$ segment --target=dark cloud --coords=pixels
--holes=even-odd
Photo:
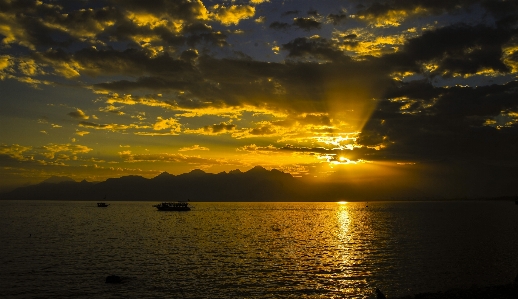
[[[18,43],[37,47],[41,45],[47,47],[56,46],[60,46],[64,47],[72,43],[73,39],[65,30],[47,26],[51,23],[46,23],[42,16],[50,21],[60,17],[60,12],[58,8],[48,4],[38,5],[37,1],[0,1],[0,11],[9,12],[11,18],[6,18],[2,20],[4,24],[11,28],[17,28],[10,32],[16,38]]]
[[[327,40],[322,38],[316,39],[310,39],[301,37],[293,40],[288,43],[283,45],[283,49],[288,50],[288,57],[311,57],[319,59],[329,60],[334,61],[339,61],[346,58],[342,51],[337,50],[333,45],[333,43]]]
[[[298,27],[304,30],[309,31],[313,29],[320,29],[321,27],[321,23],[311,18],[297,18],[293,21],[293,25]]]
[[[205,9],[201,1],[179,0],[175,1],[159,0],[149,2],[136,0],[111,0],[111,2],[119,7],[135,12],[148,13],[158,16],[167,17],[173,20],[181,20],[191,22],[198,20],[202,16]]]
[[[347,19],[347,16],[344,14],[329,14],[327,17],[327,18],[333,25],[337,25],[343,22]]]
[[[95,84],[95,87],[102,89],[118,92],[130,91],[139,90],[149,90],[157,92],[168,92],[178,90],[195,90],[196,83],[191,81],[177,80],[177,78],[171,77],[160,77],[150,76],[148,77],[140,77],[134,81],[124,80]]]
[[[87,119],[89,118],[82,110],[78,109],[75,111],[73,111],[67,114],[68,115],[74,118],[83,119]]]
[[[414,11],[418,8],[421,8],[433,14],[439,14],[456,11],[460,9],[467,9],[474,4],[481,3],[481,0],[439,0],[435,1],[423,0],[402,0],[396,1],[382,0],[378,0],[359,8],[360,8],[359,15],[366,16],[373,16],[375,17],[385,15],[392,11]]]
[[[141,49],[127,49],[120,51],[113,49],[98,50],[91,48],[85,48],[71,55],[57,51],[44,53],[45,57],[52,60],[60,61],[69,61],[73,60],[81,65],[85,73],[96,76],[102,74],[124,74],[132,76],[147,74],[166,76],[171,76],[181,74],[185,76],[196,73],[191,63],[182,59],[177,59],[165,54],[152,57],[148,51]]]
[[[226,132],[235,130],[236,126],[237,125],[232,124],[220,123],[221,124],[216,124],[208,126],[204,126],[203,128],[204,132],[216,134],[220,133],[224,133]]]
[[[275,134],[276,132],[276,130],[271,128],[270,126],[261,126],[261,127],[250,130],[249,133],[252,135],[268,135]]]
[[[419,63],[434,63],[438,65],[436,69],[432,71],[432,74],[440,74],[444,76],[451,76],[455,74],[472,74],[487,69],[499,72],[509,72],[509,67],[503,63],[502,59],[503,47],[516,33],[506,29],[490,27],[484,25],[470,26],[463,24],[457,24],[430,31],[426,31],[422,36],[411,39],[406,43],[401,51],[393,54],[386,55],[381,59],[388,64],[396,65],[400,68],[418,72],[418,67]]]
[[[109,126],[110,125],[104,124],[99,124],[91,122],[81,121],[80,124],[82,127],[99,128],[108,128]]]
[[[299,122],[303,124],[307,124],[320,125],[330,126],[331,125],[331,121],[327,115],[309,114],[305,115],[301,116],[303,117],[296,117],[295,119]]]
[[[510,26],[515,25],[518,20],[518,16],[516,12],[518,11],[518,3],[514,1],[472,0],[440,0],[436,1],[422,0],[402,0],[398,1],[382,0],[376,0],[369,3],[365,1],[359,1],[358,10],[358,15],[370,17],[378,17],[387,15],[394,11],[414,12],[419,8],[425,13],[434,15],[447,14],[455,15],[462,10],[474,10],[479,9],[475,6],[479,5],[495,18],[496,22],[499,26]]]
[[[206,11],[201,2],[193,1],[155,1],[151,4],[134,1],[99,1],[91,3],[86,1],[77,1],[73,5],[65,1],[22,1],[0,1],[0,9],[10,17],[5,18],[3,25],[15,30],[7,30],[12,36],[8,36],[10,41],[21,45],[32,47],[43,51],[51,48],[75,48],[79,45],[86,46],[93,44],[100,46],[105,46],[107,40],[110,44],[116,42],[125,42],[135,47],[145,43],[134,37],[139,36],[144,40],[151,37],[154,43],[178,47],[183,45],[194,46],[200,44],[222,46],[226,44],[226,35],[218,31],[213,31],[209,25],[203,23]],[[144,24],[138,19],[139,14],[145,18],[147,14],[155,18]],[[180,31],[174,29],[172,22],[183,23]],[[157,25],[156,20],[168,21]]]
[[[376,158],[381,159],[405,159],[418,161],[443,159],[493,161],[511,161],[518,162],[518,126],[516,122],[500,128],[486,125],[486,120],[495,118],[502,112],[518,112],[518,82],[513,82],[503,85],[496,85],[477,87],[462,87],[440,88],[428,86],[423,82],[412,82],[401,87],[398,96],[417,101],[417,108],[401,110],[405,102],[383,100],[362,131],[358,143],[367,146],[383,145],[385,148],[376,152]],[[422,103],[429,103],[433,99],[434,104],[428,106]]]

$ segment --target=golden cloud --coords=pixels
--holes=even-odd
[[[398,27],[403,22],[408,19],[408,18],[426,14],[427,10],[421,7],[417,7],[412,10],[388,10],[385,14],[381,15],[368,14],[360,16],[359,19],[365,20],[376,27]]]
[[[32,76],[41,74],[45,74],[43,70],[41,68],[34,60],[30,59],[21,59],[18,64],[18,68],[23,75],[28,76]]]
[[[42,149],[46,152],[42,153],[42,155],[49,159],[54,159],[57,152],[58,153],[64,152],[68,152],[74,155],[82,153],[87,153],[93,150],[93,149],[86,146],[81,145],[69,144],[52,144],[52,143],[42,147]]]
[[[75,134],[81,136],[83,136],[88,134],[91,132],[85,131],[76,131]]]
[[[193,130],[191,129],[185,130],[185,133],[191,134],[210,135],[216,135],[235,132],[234,131],[236,130],[236,125],[234,124],[222,122],[223,123],[205,126],[199,129],[195,129]]]
[[[0,144],[0,154],[2,154],[10,156],[10,157],[20,161],[24,161],[29,159],[25,157],[24,158],[23,153],[32,149],[32,147],[17,145],[19,144],[8,145],[4,144]]]
[[[92,128],[98,130],[109,130],[114,131],[131,129],[135,129],[150,128],[150,126],[141,126],[134,124],[127,125],[117,124],[99,124],[91,122],[82,121],[79,124],[80,127],[88,128]]]
[[[211,150],[209,148],[198,145],[194,145],[190,147],[184,147],[179,149],[178,151],[194,151],[199,150],[203,151],[207,151]]]
[[[238,148],[237,147],[237,151],[256,152],[267,152],[278,151],[279,149],[272,145],[271,144],[266,147],[262,147],[258,146],[255,144],[251,144]]]
[[[175,132],[177,133],[181,132],[181,124],[175,119],[174,118],[164,119],[161,117],[157,117],[157,121],[156,122],[153,126],[153,130],[160,130],[171,129],[171,132]]]
[[[123,151],[118,153],[120,157],[127,162],[157,162],[180,163],[195,164],[212,165],[216,165],[225,164],[225,161],[221,159],[217,159],[203,158],[199,156],[191,156],[179,154],[171,154],[167,153],[155,154],[134,154],[130,151]]]
[[[233,5],[229,7],[219,6],[221,5],[216,5],[213,7],[214,15],[214,19],[222,23],[223,24],[228,26],[232,24],[238,24],[241,20],[250,18],[254,16],[255,12],[255,7],[251,6],[243,5],[244,6]]]
[[[89,115],[88,117],[81,109],[77,109],[76,111],[71,112],[66,115],[68,115],[74,118],[85,119],[89,119]]]

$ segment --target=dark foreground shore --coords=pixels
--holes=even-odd
[[[511,284],[483,287],[475,287],[468,289],[454,289],[443,292],[433,293],[423,293],[409,296],[399,297],[395,298],[390,296],[390,294],[385,294],[386,298],[405,299],[518,299],[518,284],[509,283]]]

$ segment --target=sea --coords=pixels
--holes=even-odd
[[[290,202],[192,202],[193,210],[186,212],[159,212],[152,205],[158,202],[113,201],[107,208],[98,208],[95,201],[0,201],[0,298],[374,298],[377,287],[389,298],[413,294],[498,285],[512,283],[518,273],[518,206],[509,201],[329,202],[294,203]],[[120,276],[123,283],[106,283],[106,277],[112,275]]]

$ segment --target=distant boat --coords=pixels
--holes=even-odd
[[[189,206],[188,202],[162,202],[162,203],[154,205],[152,206],[155,207],[160,211],[190,211],[191,209]]]
[[[99,202],[101,203],[97,203],[97,207],[107,207],[110,205],[103,202]]]

